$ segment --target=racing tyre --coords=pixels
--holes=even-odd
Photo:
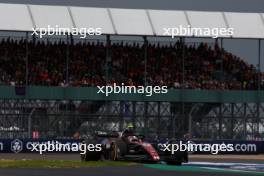
[[[89,151],[87,149],[85,154],[81,154],[81,161],[96,161],[100,160],[101,156],[101,152]],[[86,142],[82,142],[87,145],[90,144],[96,144],[96,141],[92,141],[88,143],[88,141],[84,141]]]
[[[123,156],[127,154],[127,144],[122,140],[118,140],[114,143],[117,145],[118,152],[118,156]]]
[[[118,148],[116,144],[114,142],[111,146],[109,154],[109,160],[113,161],[117,161],[118,157]]]
[[[109,160],[116,161],[120,159],[125,155],[126,155],[127,151],[127,146],[125,142],[121,140],[119,140],[115,141],[115,142],[111,144],[111,146],[109,154]]]

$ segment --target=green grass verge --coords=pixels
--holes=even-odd
[[[127,162],[120,162],[114,161],[116,162],[107,161],[101,162],[103,161],[92,161],[88,162],[74,161],[54,160],[0,160],[0,168],[71,168],[90,167],[110,166],[129,166],[136,165],[135,163]]]

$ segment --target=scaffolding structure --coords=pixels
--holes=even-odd
[[[220,102],[214,103],[208,102],[177,102],[149,101],[97,101],[81,100],[77,101],[49,99],[51,100],[4,99],[0,92],[0,138],[32,138],[32,132],[38,130],[42,138],[70,138],[78,131],[85,134],[95,130],[123,130],[128,122],[133,122],[138,132],[149,136],[168,137],[180,137],[187,132],[192,133],[194,137],[204,139],[264,139],[264,102],[232,102],[224,103]],[[258,87],[256,91],[261,92],[261,72],[260,68],[261,58],[261,42],[264,37],[264,14],[260,13],[205,12],[189,11],[180,11],[125,9],[51,6],[8,4],[0,4],[0,31],[10,31],[25,32],[27,43],[37,36],[31,36],[32,30],[50,26],[57,26],[70,28],[101,27],[106,41],[106,64],[111,58],[111,37],[116,35],[137,36],[142,36],[144,44],[145,74],[146,83],[146,67],[148,56],[148,37],[164,36],[164,27],[173,27],[181,25],[195,27],[223,28],[234,27],[235,33],[229,38],[244,38],[258,41]],[[66,63],[67,69],[66,80],[69,80],[68,68],[70,56],[69,46],[75,42],[72,34],[67,34],[66,43]],[[26,83],[25,87],[29,85],[28,76],[28,67],[30,51],[27,45],[25,53]],[[184,47],[182,49],[182,82],[184,83],[185,67],[184,63],[185,55]],[[178,36],[182,45],[184,45],[186,37],[205,37],[203,36]],[[225,38],[221,38],[215,42],[220,42],[222,49]]]

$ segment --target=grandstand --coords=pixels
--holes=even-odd
[[[260,68],[261,64],[261,44],[264,37],[264,14],[254,13],[179,11],[124,9],[51,6],[8,4],[0,4],[0,30],[6,34],[1,36],[0,51],[0,138],[32,138],[32,133],[38,131],[41,138],[72,138],[77,131],[84,135],[96,130],[121,130],[131,121],[138,131],[143,133],[147,136],[172,137],[180,137],[187,132],[192,134],[194,138],[211,139],[263,139],[264,123],[264,95],[262,89],[264,88],[263,75]],[[139,95],[113,95],[109,97],[100,96],[96,92],[96,86],[109,85],[113,83],[140,86],[155,85],[168,86],[170,92],[166,95],[154,95],[150,97],[143,97]],[[203,28],[207,27],[211,28],[234,27],[234,32],[233,36],[213,39],[211,35],[207,36],[198,35],[186,36],[177,36],[173,39],[164,40],[164,27],[174,27],[179,25]],[[31,35],[32,30],[47,27],[48,25],[69,28],[83,28],[98,27],[102,28],[102,36],[90,36],[86,39],[81,39],[68,33],[64,36],[39,38],[35,35]],[[230,38],[254,40],[258,43],[258,65],[254,65],[237,56],[226,49],[222,42]],[[202,40],[199,42],[186,42],[186,40],[194,37]],[[141,39],[132,41],[125,39],[132,36]],[[114,41],[115,36],[123,36],[122,40]],[[210,42],[203,42],[202,38],[210,38]],[[150,41],[154,37],[156,41]]]

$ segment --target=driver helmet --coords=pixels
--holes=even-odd
[[[123,135],[132,134],[133,134],[133,131],[134,127],[132,123],[130,123],[126,126],[128,127],[124,130]]]

